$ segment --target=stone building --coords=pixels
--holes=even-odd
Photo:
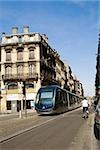
[[[100,99],[100,33],[99,36],[99,41],[98,45],[97,58],[96,57],[97,61],[96,68],[96,72],[95,85],[96,92],[95,93],[96,97],[99,97]]]
[[[37,33],[33,33],[29,32],[29,28],[30,27],[26,26],[23,29],[23,33],[19,33],[17,27],[13,27],[12,30],[12,34],[8,35],[4,33],[2,33],[2,38],[0,46],[1,50],[1,65],[0,63],[1,69],[1,94],[3,98],[2,97],[1,106],[1,112],[15,112],[20,110],[21,104],[21,100],[23,100],[23,110],[26,106],[27,109],[31,109],[34,104],[35,97],[37,92],[40,87],[46,85],[55,84],[59,85],[63,88],[65,88],[70,91],[73,92],[76,88],[74,90],[74,82],[70,66],[67,65],[67,68],[64,63],[60,58],[60,57],[55,49],[52,49],[48,43],[48,39],[46,35],[44,34]],[[81,92],[83,89],[83,87],[79,87]],[[81,96],[82,95],[80,91],[80,95]]]

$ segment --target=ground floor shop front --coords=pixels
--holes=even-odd
[[[1,103],[0,108],[1,106],[0,110],[1,108],[1,114],[2,112],[2,105],[4,108],[3,109],[3,113],[8,113],[19,112],[22,108],[23,110],[28,109],[34,109],[34,105],[36,94],[37,93],[28,93],[27,92],[26,97],[23,98],[23,94],[22,96],[18,94],[7,94],[5,98],[5,101],[1,101]]]
[[[7,111],[18,112],[19,112],[20,109],[21,111],[21,101],[18,100],[14,101],[7,101],[6,107],[7,105]],[[32,100],[25,100],[27,101],[23,100],[22,105],[23,103],[23,109],[22,107],[23,111],[25,109],[34,109],[34,100],[30,99]],[[25,105],[25,103],[26,103],[26,104]]]

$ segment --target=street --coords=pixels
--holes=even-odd
[[[23,150],[21,149],[28,150],[99,150],[100,148],[100,141],[96,140],[93,133],[93,118],[94,114],[92,112],[90,115],[88,119],[84,120],[82,117],[82,113],[80,109],[69,112],[67,112],[63,114],[51,116],[35,116],[36,119],[30,118],[30,122],[32,122],[30,128],[27,127],[27,130],[26,130],[18,135],[12,136],[11,138],[1,142],[0,145],[1,150]]]
[[[100,150],[100,18],[100,0],[43,0],[0,0],[0,56],[0,150]]]

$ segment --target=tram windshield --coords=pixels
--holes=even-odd
[[[49,99],[53,98],[53,92],[51,91],[45,91],[47,92],[42,92],[40,96],[41,99],[48,99],[49,97]]]
[[[37,94],[36,103],[38,103],[38,102],[42,104],[51,104],[52,103],[53,95],[53,91],[43,91]]]

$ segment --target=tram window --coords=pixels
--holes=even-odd
[[[57,95],[60,96],[60,90],[57,90]]]
[[[60,98],[60,103],[63,103],[64,99],[64,93],[65,92],[61,91]]]
[[[77,96],[77,101],[79,104],[79,98]]]
[[[57,90],[56,95],[56,103],[59,103],[60,101],[60,90]]]
[[[75,97],[75,103],[77,103],[77,97]]]
[[[73,103],[73,95],[70,94],[69,96],[70,98],[70,105],[74,104]]]
[[[62,102],[65,106],[66,104],[66,102],[67,96],[65,91],[61,91],[61,104]]]
[[[72,98],[73,100],[73,104],[75,104],[76,103],[74,95]]]
[[[67,102],[67,96],[66,92],[63,92],[63,99],[65,105]]]
[[[68,107],[68,101],[67,97],[68,99],[67,94],[66,92],[64,96],[65,96],[66,107],[67,105]]]
[[[75,104],[76,103],[75,98],[74,96],[73,98],[73,104]]]

